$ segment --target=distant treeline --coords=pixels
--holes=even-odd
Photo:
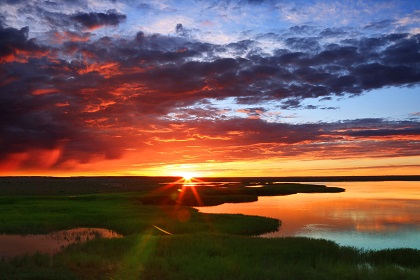
[[[289,182],[343,182],[350,181],[348,182],[363,181],[420,181],[420,175],[391,175],[387,176],[308,176],[298,177],[300,176],[292,177],[264,177],[254,178],[262,181],[266,181]]]
[[[278,182],[340,182],[373,181],[420,181],[420,175],[390,175],[386,176],[295,176],[291,177],[287,176],[275,177],[217,177],[199,178],[204,181],[213,182],[219,181],[234,182],[240,182],[246,184],[258,183],[260,184]]]
[[[69,195],[120,192],[137,192],[146,193],[176,181],[182,182],[182,177],[174,177],[162,176],[158,177],[138,176],[100,176],[60,177],[38,176],[18,176],[0,177],[0,195]],[[294,177],[221,177],[198,178],[197,182],[222,182],[229,183],[229,187],[242,187],[252,185],[267,185],[274,184],[278,182],[339,182],[370,181],[420,181],[420,175],[412,175],[408,176],[316,176]]]

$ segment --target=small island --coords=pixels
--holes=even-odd
[[[140,201],[145,204],[159,204],[174,205],[178,204],[188,206],[213,206],[225,203],[236,203],[257,201],[259,196],[277,196],[290,195],[300,193],[331,193],[344,192],[346,189],[335,187],[328,187],[324,185],[305,184],[293,183],[279,183],[267,182],[262,185],[255,183],[226,183],[226,182],[215,184],[210,187],[203,183],[187,182],[188,183],[175,184],[168,187],[143,196]]]

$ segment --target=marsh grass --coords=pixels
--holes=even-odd
[[[272,239],[216,234],[201,233],[168,236],[164,235],[135,234],[118,239],[97,239],[81,244],[73,244],[49,260],[39,255],[20,257],[16,257],[13,261],[0,263],[2,270],[7,263],[12,276],[18,276],[25,272],[32,271],[32,275],[41,275],[45,272],[46,277],[41,279],[55,279],[52,273],[60,271],[62,279],[71,279],[75,277],[81,279],[419,279],[420,273],[420,251],[407,249],[400,250],[365,251],[349,247],[341,247],[331,241],[303,238],[282,238]]]
[[[236,234],[255,235],[270,231],[275,231],[279,225],[279,220],[255,216],[203,214],[192,208],[183,206],[153,205],[141,205],[136,198],[137,194],[131,193],[129,194],[112,194],[82,195],[77,197],[57,196],[28,196],[0,197],[0,231],[4,233],[25,234],[43,233],[79,227],[97,227],[110,229],[122,234],[140,233],[148,230],[156,225],[172,233],[221,232]],[[4,199],[8,203],[3,203]]]
[[[19,256],[11,258],[3,258],[0,262],[0,280],[27,279],[34,279],[57,280],[61,279],[65,280],[69,279],[77,279],[77,276],[67,268],[53,263],[53,257],[47,254],[35,253],[36,254]]]
[[[415,279],[420,275],[420,269],[418,265],[413,267],[399,266],[389,260],[391,256],[398,259],[404,252],[391,250],[385,252],[379,251],[374,253],[390,262],[375,265],[371,252],[366,252],[348,247],[341,247],[331,241],[302,238],[284,238],[272,239],[243,237],[227,235],[213,235],[205,234],[201,235],[177,236],[171,237],[163,236],[159,238],[154,253],[143,271],[146,278],[153,275],[157,279],[383,279],[385,275],[389,280],[391,276]],[[412,250],[412,260],[420,260],[420,251]],[[369,263],[372,269],[365,269],[359,264]]]
[[[84,243],[72,244],[56,255],[36,254],[1,259],[0,264],[0,279],[205,279],[420,279],[420,250],[402,249],[375,251],[364,251],[349,247],[341,247],[331,241],[302,238],[279,238],[273,239],[249,237],[278,229],[280,222],[275,219],[243,215],[205,214],[189,207],[178,205],[145,205],[141,200],[150,193],[150,186],[141,191],[133,184],[130,192],[124,193],[115,192],[117,181],[112,181],[104,190],[96,186],[91,188],[96,193],[89,193],[79,186],[75,189],[57,188],[41,188],[42,192],[35,195],[27,195],[35,190],[27,183],[19,190],[26,195],[16,195],[12,189],[6,189],[0,199],[0,233],[26,234],[43,233],[79,227],[99,227],[113,230],[126,236],[118,239],[94,239]],[[255,187],[245,194],[241,191],[232,191],[227,200],[253,199]],[[312,186],[301,186],[302,191],[315,191]],[[219,193],[207,193],[208,197],[225,197]],[[267,186],[266,194],[271,196],[274,186]],[[167,235],[156,229],[155,225],[173,234]],[[283,193],[289,188],[296,190],[296,186],[284,185]],[[317,186],[318,192],[326,189]],[[75,180],[87,186],[86,182]],[[56,180],[48,180],[52,185]]]

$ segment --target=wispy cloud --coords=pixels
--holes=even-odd
[[[375,16],[379,18],[389,14],[394,13],[397,7],[396,3],[389,1],[355,1],[321,1],[295,2],[287,2],[276,5],[281,17],[285,20],[296,24],[315,23],[323,25],[332,25],[345,26],[357,22],[359,24],[365,22],[368,18],[371,22]]]

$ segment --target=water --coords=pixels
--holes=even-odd
[[[51,254],[54,254],[71,244],[81,242],[85,242],[92,239],[100,237],[101,238],[117,238],[123,236],[111,230],[100,228],[76,228],[74,229],[59,231],[46,234],[32,235],[34,234],[22,235],[14,235],[0,234],[0,259],[3,257],[11,257],[26,254],[32,254],[38,252]]]
[[[314,184],[324,184],[331,187],[341,187],[347,190],[342,193],[300,194],[272,197],[260,197],[257,202],[234,204],[226,204],[210,207],[197,207],[201,212],[210,213],[237,213],[270,217],[280,219],[282,223],[279,231],[261,235],[266,237],[302,236],[316,238],[322,238],[332,240],[341,245],[352,246],[367,249],[401,248],[405,247],[420,249],[420,182],[405,182],[396,181],[392,182],[338,182],[316,183]]]

